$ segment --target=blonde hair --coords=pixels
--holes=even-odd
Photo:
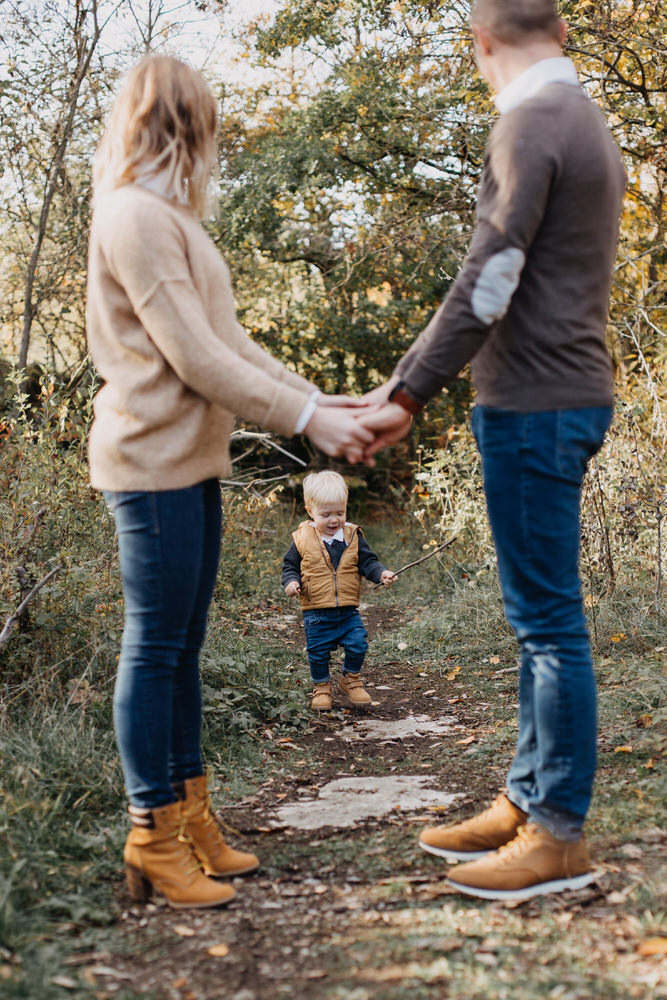
[[[557,0],[475,0],[472,10],[472,22],[485,28],[500,41],[509,45],[517,45],[532,37],[547,37],[560,43],[560,18]]]
[[[95,196],[133,182],[145,171],[164,174],[168,194],[176,200],[185,200],[199,216],[204,212],[207,186],[216,156],[217,112],[215,98],[203,77],[184,62],[166,55],[152,55],[145,58],[130,71],[117,97],[104,135],[94,158],[93,175]]]
[[[303,482],[304,504],[308,510],[314,503],[321,504],[333,503],[339,501],[346,504],[348,496],[348,488],[344,479],[339,473],[331,471],[323,471],[318,473],[312,473],[306,476]]]

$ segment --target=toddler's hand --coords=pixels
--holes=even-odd
[[[381,581],[382,585],[389,587],[395,582],[397,578],[397,574],[389,570],[383,570],[381,577]]]
[[[297,596],[301,591],[300,584],[296,580],[292,580],[286,585],[285,589],[285,593],[290,597]]]

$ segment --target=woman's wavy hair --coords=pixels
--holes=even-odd
[[[169,196],[186,201],[198,215],[204,214],[207,186],[216,156],[217,111],[215,99],[203,76],[183,62],[167,55],[150,55],[134,66],[125,79],[113,107],[106,130],[94,158],[93,177],[95,197],[133,181],[147,170],[164,175]]]

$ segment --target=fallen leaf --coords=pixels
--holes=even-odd
[[[639,944],[637,950],[640,955],[645,956],[660,955],[667,954],[667,938],[663,937],[657,937],[653,938],[647,939]]]
[[[178,924],[172,928],[174,933],[182,937],[190,937],[195,935],[196,931],[186,925]]]
[[[614,748],[614,753],[630,753],[634,750],[631,745],[622,745]]]
[[[399,642],[397,646],[398,650],[402,651],[406,649],[407,649],[408,645],[406,642],[402,641],[400,642]]]
[[[448,680],[454,680],[461,670],[461,666],[455,666],[446,676]]]
[[[214,957],[226,957],[229,953],[229,946],[223,943],[211,946],[207,950],[208,954]]]
[[[496,655],[489,657],[489,664],[496,665],[500,663],[500,657]]]
[[[72,978],[65,976],[56,976],[49,980],[52,984],[63,987],[68,989],[72,989],[76,988],[77,984]]]
[[[626,634],[621,632],[617,634],[610,637],[612,642],[618,643],[619,642],[626,638]]]
[[[470,736],[463,739],[456,741],[457,745],[467,745],[472,743],[476,740],[474,736]]]
[[[181,989],[187,985],[187,977],[181,976],[176,979],[172,981],[172,987],[177,989]]]

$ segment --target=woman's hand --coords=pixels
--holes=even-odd
[[[361,463],[365,449],[373,444],[375,435],[363,426],[353,413],[358,412],[355,408],[338,405],[332,406],[321,406],[319,402],[307,425],[304,432],[320,450],[333,457],[345,456],[351,464]]]

